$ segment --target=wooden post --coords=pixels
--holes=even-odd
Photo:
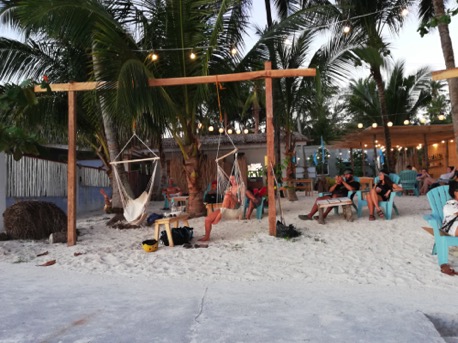
[[[445,157],[445,162],[446,166],[450,165],[449,158],[449,142],[450,141],[446,140],[445,145],[445,154],[444,159]]]
[[[376,141],[375,143],[376,139],[376,135],[373,135],[373,145],[374,161],[374,171],[375,175],[376,175],[379,168],[377,168],[377,154]]]
[[[67,185],[68,189],[67,194],[68,199],[67,202],[67,245],[72,246],[76,244],[76,100],[76,95],[75,91],[69,91],[68,94],[68,162],[67,166],[68,170],[67,175]]]
[[[426,134],[423,135],[424,141],[424,147],[423,152],[424,150],[424,156],[426,168],[429,168],[429,164],[428,149],[428,142]]]
[[[269,235],[276,236],[276,208],[274,184],[274,179],[275,175],[271,167],[275,165],[274,139],[273,110],[272,77],[265,77],[266,97],[266,131],[267,153],[268,166],[267,169],[267,181],[268,197],[269,209],[268,213],[269,227]],[[272,66],[271,61],[265,61],[265,70],[271,70]]]

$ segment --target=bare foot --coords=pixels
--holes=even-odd
[[[199,241],[206,242],[204,241],[209,241],[210,237],[207,237],[205,236],[197,240]]]

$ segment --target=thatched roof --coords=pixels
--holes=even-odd
[[[235,145],[237,146],[255,144],[266,144],[267,140],[266,137],[266,133],[259,133],[255,134],[235,134],[229,135]],[[231,145],[229,138],[225,135],[214,134],[216,135],[211,135],[201,136],[200,139],[201,145],[205,147],[217,147],[218,144],[225,145]],[[163,140],[163,145],[164,149],[171,149],[178,148],[177,144],[173,138],[167,138]],[[293,137],[296,142],[308,142],[311,140],[309,138],[297,132],[293,132]],[[281,136],[282,140],[285,138],[285,134],[282,132]]]
[[[428,145],[441,142],[443,140],[450,140],[454,138],[453,124],[444,124],[440,125],[422,125],[394,126],[389,128],[391,137],[391,145],[394,147],[398,145],[404,147],[415,147],[420,144],[424,145]],[[359,148],[364,147],[365,143],[369,147],[373,147],[376,139],[380,145],[385,145],[385,141],[383,127],[374,128],[370,127],[363,130],[350,132],[338,141],[331,142],[332,148]]]

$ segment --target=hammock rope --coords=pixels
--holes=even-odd
[[[128,223],[136,225],[140,224],[146,218],[146,208],[151,196],[153,189],[155,176],[157,168],[157,162],[160,158],[152,151],[140,137],[138,137],[134,131],[132,136],[124,146],[114,160],[110,163],[113,167],[113,171],[114,179],[118,188],[122,205],[124,210],[123,214]],[[130,196],[125,188],[120,176],[118,169],[118,165],[122,164],[123,165],[131,163],[145,162],[150,160],[152,164],[152,171],[151,176],[147,184],[146,188],[139,197],[135,198],[135,199]],[[135,137],[140,142],[141,142],[146,149],[153,155],[152,157],[128,160],[121,160],[120,157]]]

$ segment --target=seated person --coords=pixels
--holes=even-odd
[[[214,211],[208,215],[205,219],[205,233],[204,237],[200,238],[199,241],[208,241],[210,238],[210,234],[212,229],[212,225],[219,223],[222,218],[227,219],[241,219],[243,213],[241,206],[242,206],[240,194],[244,191],[238,184],[236,180],[235,176],[231,175],[229,179],[230,186],[226,192],[223,200],[221,208]]]
[[[458,182],[452,180],[449,183],[449,194],[452,199],[448,200],[444,206],[443,211],[443,221],[441,230],[452,236],[458,236],[458,222],[457,218],[458,214]]]
[[[379,201],[388,201],[393,190],[403,190],[399,185],[393,183],[388,174],[381,171],[379,174],[379,180],[377,184],[371,189],[369,195],[366,200],[367,200],[369,211],[369,220],[371,221],[375,220],[374,209],[376,209],[377,213],[380,218],[384,218],[384,214],[379,205]]]
[[[423,185],[421,189],[421,194],[426,194],[429,189],[439,186],[441,184],[445,184],[455,177],[455,167],[453,166],[449,166],[447,167],[447,171],[445,174],[441,174],[439,178],[435,181],[432,177],[426,178],[423,181]]]
[[[219,202],[218,199],[219,197],[221,200],[221,197],[217,195],[217,181],[213,181],[210,186],[210,189],[205,195],[204,203],[214,204]]]
[[[313,216],[318,210],[317,201],[327,199],[341,197],[347,197],[349,191],[355,191],[360,189],[360,183],[354,180],[353,175],[353,170],[349,168],[345,170],[343,176],[337,175],[335,179],[336,183],[328,190],[332,195],[327,195],[317,198],[310,212],[306,215],[299,215],[298,217],[303,220],[312,220]],[[324,213],[323,218],[327,218],[326,217],[333,207],[328,207]]]
[[[175,185],[174,180],[173,178],[170,178],[168,182],[168,186],[165,191],[167,197],[169,198],[174,196],[178,196],[182,195],[181,189]]]
[[[420,194],[423,195],[427,193],[428,189],[430,183],[431,185],[434,181],[434,180],[428,172],[427,169],[423,168],[420,174],[417,174],[417,179],[420,183]],[[425,180],[427,179],[429,179],[433,182],[428,181],[429,184],[426,186],[425,185]]]
[[[254,208],[256,208],[260,205],[262,201],[262,197],[266,195],[267,191],[267,187],[263,187],[259,190],[255,191],[248,190],[246,191],[246,195],[249,199],[249,203],[248,208],[246,214],[246,219],[250,220],[252,212],[253,212]]]

